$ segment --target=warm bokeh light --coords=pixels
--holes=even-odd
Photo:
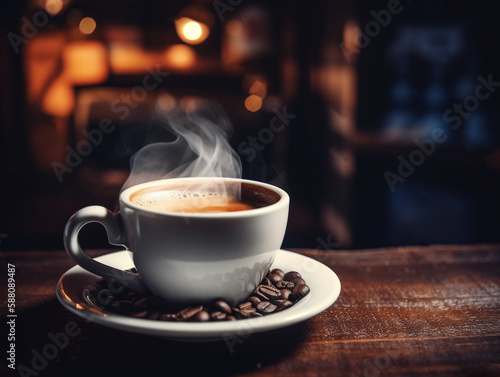
[[[265,98],[267,94],[267,86],[266,82],[258,79],[254,81],[254,83],[250,86],[249,91],[250,92],[248,93],[257,95],[261,98]]]
[[[46,114],[57,117],[69,117],[73,112],[75,104],[75,96],[73,88],[70,83],[64,77],[59,77],[53,81],[45,93],[44,97],[42,99],[42,109]]]
[[[44,5],[44,8],[46,12],[52,16],[54,16],[61,12],[63,8],[63,0],[47,0]]]
[[[248,111],[255,112],[259,110],[262,106],[262,99],[257,95],[249,95],[245,100],[245,107]]]
[[[60,62],[61,52],[66,44],[67,36],[61,31],[59,32],[45,33],[41,33],[27,43],[24,50],[24,60],[26,76],[26,92],[27,100],[30,105],[37,103],[43,95],[54,76],[60,68]]]
[[[179,105],[180,109],[184,112],[189,113],[196,110],[197,107],[199,103],[199,98],[195,96],[187,95],[180,98]]]
[[[90,85],[104,82],[108,76],[107,50],[103,44],[97,41],[75,41],[66,45],[63,52],[63,67],[65,77],[74,85]]]
[[[194,41],[201,37],[202,33],[202,29],[199,23],[194,21],[190,21],[184,26],[182,31],[185,37],[190,40]]]
[[[226,30],[227,34],[234,37],[242,33],[243,29],[243,25],[242,25],[241,21],[237,20],[230,20],[226,25]]]
[[[79,28],[82,33],[86,35],[89,35],[93,33],[96,28],[96,22],[93,18],[89,17],[86,17],[81,20],[79,24]]]
[[[130,43],[114,43],[110,45],[109,52],[109,58],[111,70],[116,74],[133,74],[145,72],[148,64],[150,64],[146,53],[140,46]]]
[[[176,105],[176,98],[172,95],[168,93],[163,93],[157,97],[157,107],[162,111],[166,111],[166,112],[170,111],[174,109]]]
[[[348,64],[352,62],[350,61],[357,60],[359,53],[359,45],[361,41],[361,36],[359,27],[358,23],[354,20],[347,20],[344,26],[343,35],[343,41],[341,45],[342,52],[347,59]]]
[[[190,47],[182,44],[178,44],[170,47],[166,51],[164,56],[165,62],[167,66],[171,66],[175,68],[188,68],[192,66],[196,61],[196,52]]]
[[[176,31],[179,37],[183,42],[194,45],[199,44],[206,40],[209,35],[209,27],[205,24],[186,17],[183,17],[176,20],[175,23]]]

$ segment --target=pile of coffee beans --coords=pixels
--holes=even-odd
[[[173,310],[172,306],[160,297],[151,295],[142,295],[107,279],[102,279],[91,289],[86,292],[87,299],[94,305],[107,311],[139,318],[172,321],[188,321],[199,322],[232,320],[259,317],[284,310],[292,306],[308,294],[310,289],[299,273],[295,271],[285,272],[280,269],[273,269],[265,277],[261,283],[245,301],[233,307],[224,301],[217,300],[210,304],[185,307]]]

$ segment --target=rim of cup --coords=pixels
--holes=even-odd
[[[148,213],[152,213],[164,216],[198,218],[229,218],[250,217],[260,215],[278,210],[289,205],[290,200],[288,194],[282,189],[276,186],[266,183],[258,181],[240,178],[208,177],[184,177],[180,178],[175,178],[155,180],[135,185],[124,190],[120,195],[120,206],[124,205],[134,210]],[[275,203],[263,207],[246,210],[230,212],[205,213],[191,212],[172,212],[150,209],[133,203],[130,199],[131,194],[141,189],[167,184],[175,184],[176,181],[186,182],[187,181],[199,181],[202,180],[214,180],[226,182],[246,183],[250,185],[259,186],[270,190],[279,195],[279,200]]]

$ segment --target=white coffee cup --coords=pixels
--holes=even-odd
[[[226,186],[241,187],[242,201],[261,201],[262,207],[235,212],[201,213],[167,212],[144,207],[132,202],[131,198],[143,189],[179,189],[192,190],[192,184],[214,182],[214,178],[179,178],[149,182],[126,189],[119,195],[120,211],[114,214],[102,206],[90,206],[77,211],[66,224],[64,242],[68,254],[83,268],[102,277],[116,280],[133,290],[144,293],[148,291],[174,303],[201,303],[222,299],[233,305],[249,296],[267,273],[283,241],[288,217],[289,197],[282,189],[261,182],[226,178],[216,180]],[[138,274],[117,269],[103,264],[87,256],[79,245],[78,234],[82,227],[91,222],[98,222],[105,227],[111,244],[124,246],[130,253]]]

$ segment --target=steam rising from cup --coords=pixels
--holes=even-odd
[[[239,197],[239,192],[226,192],[226,187],[217,181],[217,177],[236,178],[241,178],[242,172],[241,161],[238,155],[232,148],[227,138],[232,132],[232,127],[230,122],[221,106],[210,101],[192,98],[185,102],[185,106],[172,108],[168,110],[162,109],[161,103],[157,101],[154,111],[155,118],[163,129],[174,136],[173,141],[156,141],[145,146],[133,155],[131,159],[131,170],[130,175],[121,190],[142,183],[162,179],[188,177],[212,177],[215,179],[210,181],[210,187],[200,187],[195,189],[215,191],[228,194],[234,197]],[[239,188],[231,188],[237,191]]]

